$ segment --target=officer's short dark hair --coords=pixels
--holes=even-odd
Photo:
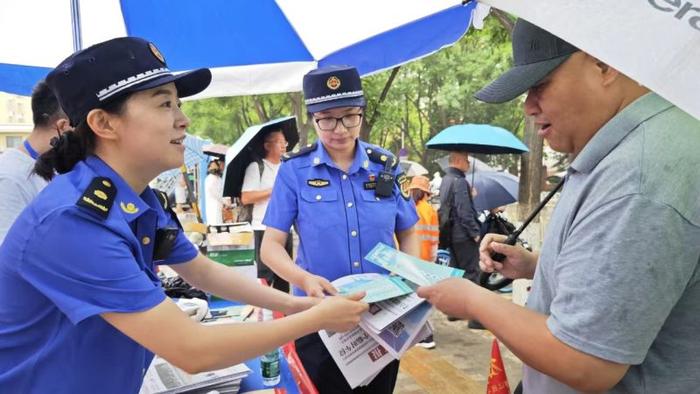
[[[62,117],[66,117],[59,104],[56,96],[46,82],[42,80],[34,87],[31,98],[31,104],[33,115],[33,122],[35,126],[44,127],[48,126],[59,118]]]

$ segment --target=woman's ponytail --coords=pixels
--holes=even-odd
[[[59,136],[53,137],[50,143],[52,148],[37,158],[34,169],[34,172],[45,180],[50,181],[56,173],[61,174],[68,172],[80,161],[85,159],[94,149],[94,134],[84,121],[74,130],[62,132]]]
[[[55,137],[50,141],[51,149],[40,156],[35,162],[34,172],[45,180],[50,181],[56,173],[61,174],[68,172],[80,161],[94,153],[96,144],[96,135],[90,127],[86,119],[83,119],[75,129],[71,131],[66,131]],[[130,93],[102,104],[99,108],[111,114],[122,115],[125,111],[127,99],[134,93]]]

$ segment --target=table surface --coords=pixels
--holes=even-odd
[[[280,355],[280,383],[275,386],[269,387],[263,385],[261,373],[260,356],[244,362],[253,372],[241,382],[240,393],[244,393],[257,390],[268,389],[274,389],[275,393],[300,394],[316,394],[317,391],[309,379],[297,355],[292,342],[284,346]],[[224,300],[212,300],[209,304],[211,309],[222,308],[238,304]],[[281,317],[281,314],[275,313],[275,318]]]

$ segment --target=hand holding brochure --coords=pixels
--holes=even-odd
[[[339,279],[333,282],[334,285],[338,290],[340,294],[349,294],[361,291],[365,291],[366,295],[361,301],[368,303],[373,303],[412,293],[414,291],[399,277],[370,273],[366,274],[359,274],[347,276]]]
[[[424,262],[418,258],[402,252],[382,243],[378,243],[369,253],[365,258],[372,263],[380,266],[420,286],[425,286],[430,285],[451,277],[463,277],[465,271],[458,269],[444,266],[432,263]]]

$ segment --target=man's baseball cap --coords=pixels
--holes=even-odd
[[[366,101],[363,94],[361,80],[358,72],[355,67],[345,66],[326,66],[311,71],[303,76],[303,90],[305,102],[308,112],[313,113],[319,112],[334,108],[345,107],[366,107]]]
[[[205,68],[175,75],[168,69],[164,58],[154,44],[140,38],[132,37],[123,37],[106,41],[77,52],[67,58],[48,74],[46,81],[56,95],[62,108],[69,118],[71,125],[75,127],[83,120],[92,109],[98,108],[126,94],[149,89],[172,82],[176,85],[179,97],[187,97],[203,91],[211,81],[211,72]]]
[[[512,36],[513,67],[474,95],[478,100],[490,103],[501,103],[509,101],[519,96],[541,81],[579,49],[550,33],[522,19],[518,19],[515,25]]]

